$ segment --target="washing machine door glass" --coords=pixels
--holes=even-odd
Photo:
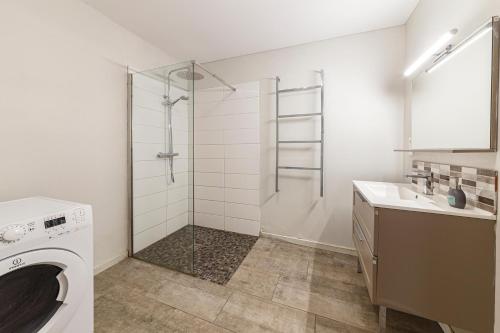
[[[87,272],[84,263],[81,258],[69,251],[51,249],[28,252],[7,258],[0,262],[0,332],[32,333],[59,330],[65,326],[78,306],[86,282],[84,278]]]

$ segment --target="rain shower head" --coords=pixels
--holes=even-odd
[[[193,70],[187,69],[189,70],[185,70],[179,71],[175,74],[180,78],[181,78],[185,80],[200,80],[204,78],[204,75],[200,73],[196,72],[191,71]]]

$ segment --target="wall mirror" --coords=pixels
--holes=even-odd
[[[411,150],[421,150],[425,151],[440,150],[457,152],[478,151],[497,151],[497,125],[499,82],[499,68],[500,22],[498,17],[494,17],[491,21],[480,27],[465,39],[453,45],[449,45],[444,51],[434,57],[434,61],[412,80],[411,113]]]

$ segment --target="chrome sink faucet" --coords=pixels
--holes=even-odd
[[[434,177],[434,173],[432,172],[424,172],[426,173],[409,174],[405,176],[408,178],[416,178],[425,179],[426,181],[423,193],[426,195],[433,195],[434,187],[433,179]]]

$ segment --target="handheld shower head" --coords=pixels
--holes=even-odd
[[[172,106],[176,104],[178,101],[183,100],[185,101],[190,99],[186,96],[184,95],[182,96],[181,96],[172,102],[171,103]]]
[[[168,96],[164,96],[164,102],[162,103],[163,105],[173,107],[178,101],[183,100],[189,100],[189,97],[184,95],[172,101],[170,100]]]

